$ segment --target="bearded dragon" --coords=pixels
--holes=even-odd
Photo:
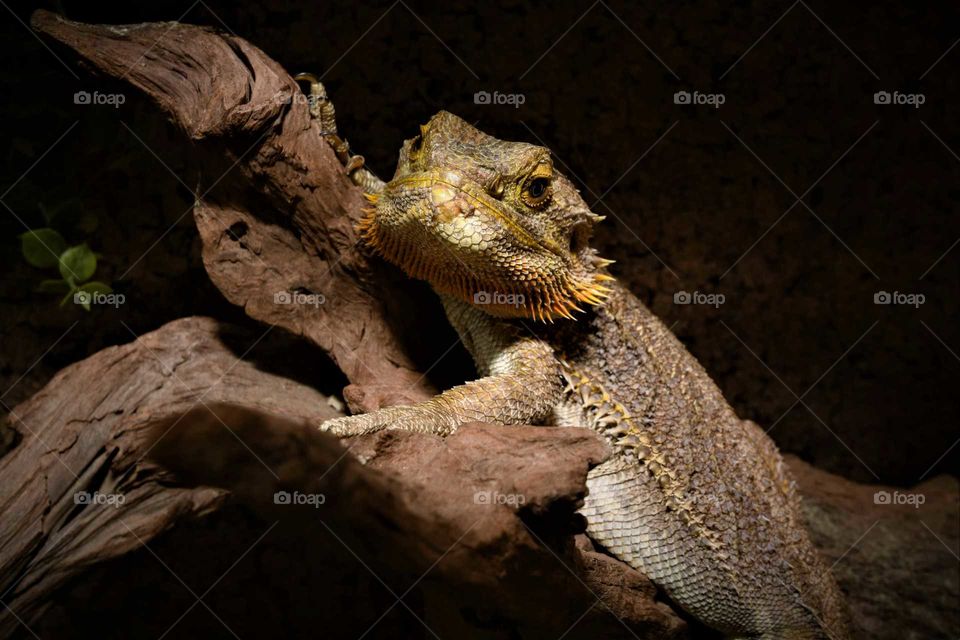
[[[584,507],[588,535],[611,554],[644,573],[689,615],[730,638],[849,638],[843,597],[803,527],[795,484],[772,440],[754,423],[739,419],[708,374],[663,323],[606,271],[609,263],[590,246],[591,228],[603,218],[591,212],[571,181],[556,170],[548,148],[493,138],[448,112],[440,112],[403,144],[395,175],[385,184],[366,171],[338,137],[334,146],[373,202],[359,224],[363,243],[412,277],[427,281],[442,299],[446,314],[473,358],[481,377],[414,406],[392,406],[367,414],[328,420],[320,429],[344,438],[388,428],[448,435],[468,421],[589,427],[606,439],[614,450],[612,458],[589,472]],[[322,129],[336,132],[331,116],[314,103],[314,111],[328,122]]]

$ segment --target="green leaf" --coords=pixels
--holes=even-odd
[[[75,304],[79,304],[87,311],[91,311],[91,304],[95,303],[97,295],[106,295],[113,292],[112,288],[103,282],[93,281],[72,289],[61,303],[61,307],[66,301],[71,300]]]
[[[23,255],[27,262],[35,267],[46,268],[52,267],[58,264],[58,258],[67,248],[66,242],[58,232],[49,228],[40,228],[21,234],[21,246]]]
[[[49,293],[62,294],[67,292],[70,290],[70,286],[65,280],[51,280],[43,280],[38,287],[36,291],[43,293]]]
[[[93,294],[101,294],[106,295],[113,292],[112,288],[108,285],[102,282],[96,281],[92,281],[81,285],[78,289],[78,291]]]
[[[67,282],[74,284],[78,284],[87,280],[92,276],[96,269],[96,257],[91,249],[90,249],[86,243],[69,248],[60,255],[59,264],[60,273]]]

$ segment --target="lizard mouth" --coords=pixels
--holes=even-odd
[[[583,312],[582,306],[602,304],[610,291],[603,283],[613,279],[598,269],[589,249],[571,251],[580,235],[575,233],[573,242],[564,246],[542,237],[515,211],[487,193],[483,188],[460,173],[452,170],[434,170],[407,175],[389,182],[381,195],[369,197],[375,206],[366,210],[359,224],[359,233],[364,244],[404,270],[409,276],[427,281],[439,292],[453,295],[498,317],[521,317],[550,322],[557,317],[574,319],[573,312]]]

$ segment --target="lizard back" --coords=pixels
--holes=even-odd
[[[617,453],[612,459],[592,471],[587,479],[589,492],[582,511],[587,520],[590,537],[657,582],[678,605],[708,625],[733,636],[783,638],[847,638],[841,598],[826,566],[813,548],[800,520],[799,501],[793,482],[772,440],[755,424],[738,418],[703,368],[664,325],[632,293],[615,284],[607,304],[592,309],[575,324],[562,323],[545,334],[561,360],[566,386],[562,405],[555,412],[558,425],[591,427],[607,438]]]

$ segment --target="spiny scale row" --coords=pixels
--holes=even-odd
[[[661,454],[645,432],[636,426],[627,409],[611,398],[601,384],[596,383],[570,364],[566,358],[561,357],[560,361],[566,384],[564,392],[579,400],[589,420],[588,424],[612,442],[618,452],[643,463],[660,485],[668,502],[677,513],[683,522],[702,535],[707,544],[716,552],[723,562],[727,558],[722,552],[723,547],[716,533],[706,525],[701,514],[696,511],[692,502],[683,496],[684,479],[678,479]]]

